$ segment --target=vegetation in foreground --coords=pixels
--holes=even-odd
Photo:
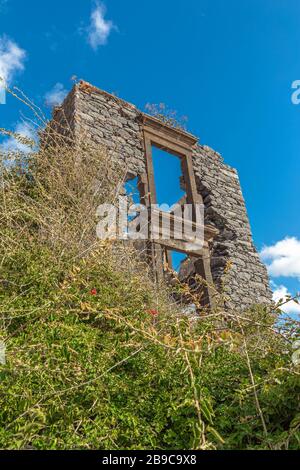
[[[110,167],[105,150],[88,148],[82,143],[71,149],[53,131],[49,133],[48,146],[33,154],[5,155],[1,164],[0,211],[0,339],[6,344],[6,364],[0,366],[0,447],[7,449],[296,449],[300,447],[299,368],[292,360],[292,346],[299,334],[299,324],[259,306],[245,313],[223,312],[221,306],[214,312],[203,312],[201,319],[196,321],[183,314],[179,306],[171,302],[168,287],[152,283],[146,266],[136,258],[134,250],[127,246],[97,240],[95,234],[95,212],[99,203],[113,201],[116,196],[115,189],[123,183],[123,171]],[[177,287],[186,292],[186,285]]]

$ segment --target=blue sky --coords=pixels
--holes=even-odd
[[[82,78],[135,104],[142,110],[147,103],[165,103],[171,108],[188,117],[188,129],[199,137],[201,143],[209,145],[221,153],[227,163],[238,169],[255,241],[259,251],[265,246],[271,247],[265,253],[272,265],[271,271],[273,280],[277,286],[284,286],[292,293],[300,289],[300,240],[299,206],[300,194],[299,171],[300,141],[299,137],[300,117],[300,106],[292,103],[292,83],[300,78],[299,48],[300,44],[300,0],[153,0],[149,2],[138,0],[106,0],[105,5],[87,0],[55,0],[42,2],[37,0],[0,0],[0,69],[10,85],[17,85],[39,105],[51,104],[61,97],[72,85],[71,76]],[[0,105],[0,127],[13,128],[20,127],[20,106],[8,96],[7,105]]]

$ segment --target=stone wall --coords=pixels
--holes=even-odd
[[[57,109],[55,119],[62,119],[65,115],[71,123],[76,137],[82,135],[92,143],[97,144],[104,145],[108,150],[109,157],[118,161],[122,160],[129,175],[135,176],[146,171],[143,144],[142,131],[140,125],[140,112],[132,105],[108,93],[102,91],[82,81],[80,84],[75,86],[64,102],[62,108]]]
[[[218,287],[224,279],[224,270],[230,261],[230,268],[226,276],[226,286],[230,299],[230,303],[233,307],[244,308],[254,303],[271,303],[271,293],[266,268],[261,262],[254,246],[247,214],[236,170],[223,163],[221,156],[208,147],[196,144],[193,150],[193,162],[197,185],[197,189],[204,199],[206,220],[219,229],[219,234],[211,248],[211,266],[213,278]],[[143,143],[143,136],[141,120],[142,114],[136,107],[110,94],[96,88],[85,82],[80,82],[73,89],[64,102],[61,108],[56,109],[54,116],[55,121],[66,120],[71,123],[70,127],[75,136],[84,135],[86,139],[95,144],[105,145],[109,153],[109,158],[123,162],[129,176],[135,176],[146,172],[146,161]]]
[[[261,261],[253,242],[250,226],[237,172],[236,170],[223,163],[220,155],[208,147],[198,145],[194,152],[194,165],[197,187],[204,200],[206,220],[217,227],[220,233],[213,243],[211,265],[213,277],[216,284],[220,285],[222,280],[226,282],[226,289],[232,305],[240,305],[247,307],[254,303],[269,303],[272,297],[266,267]],[[225,277],[224,270],[229,260],[230,266]]]

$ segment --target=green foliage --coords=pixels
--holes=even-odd
[[[104,246],[93,256],[69,267],[55,264],[51,250],[34,246],[24,247],[2,266],[1,298],[2,304],[2,334],[7,346],[7,364],[0,369],[0,447],[5,448],[63,449],[79,448],[99,449],[189,449],[203,446],[203,428],[199,424],[194,392],[198,396],[205,433],[205,444],[225,449],[284,448],[299,448],[299,376],[290,369],[290,352],[277,338],[262,354],[252,354],[253,370],[269,435],[264,435],[253,397],[247,364],[238,344],[225,336],[218,341],[209,341],[209,325],[201,324],[191,330],[188,318],[173,319],[165,305],[160,303],[158,317],[154,318],[149,312],[155,301],[155,291],[144,285],[144,281],[134,274],[118,269],[108,246]],[[195,382],[191,382],[184,349],[189,349],[189,361]],[[96,289],[97,295],[91,295],[92,289]]]

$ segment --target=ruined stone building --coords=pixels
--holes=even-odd
[[[220,287],[226,273],[226,287],[231,306],[242,309],[256,303],[270,303],[271,295],[266,268],[262,263],[253,243],[250,227],[237,171],[224,163],[220,155],[210,148],[199,144],[197,138],[181,129],[174,128],[163,122],[138,110],[135,106],[117,97],[82,81],[73,87],[61,107],[55,109],[53,119],[59,121],[66,119],[75,136],[83,132],[92,143],[106,146],[110,157],[124,162],[127,169],[129,179],[137,176],[141,202],[146,205],[156,203],[156,195],[151,152],[153,145],[181,158],[182,184],[185,189],[185,196],[181,203],[203,203],[205,208],[205,242],[202,250],[196,253],[189,253],[185,241],[170,241],[166,244],[151,243],[151,249],[156,271],[164,270],[164,263],[160,261],[163,255],[171,267],[171,250],[186,252],[190,257],[183,263],[180,272],[181,277],[186,278],[198,273],[210,283]],[[206,302],[212,305],[214,301],[212,292],[208,287],[206,295]]]

